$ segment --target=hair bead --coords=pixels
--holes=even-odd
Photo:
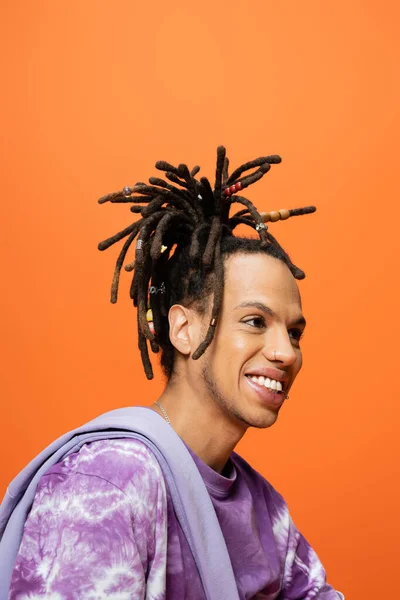
[[[229,187],[228,187],[223,191],[223,195],[226,197],[230,197],[231,196],[242,189],[243,185],[242,186],[242,182],[239,181]]]
[[[270,217],[270,213],[265,212],[261,212],[260,215],[264,223],[269,222],[271,220]]]
[[[287,209],[280,209],[279,211],[281,220],[285,220],[289,218],[290,216],[290,211]]]
[[[260,212],[260,217],[264,223],[271,221],[271,222],[275,222],[279,220],[285,220],[293,216],[297,216],[314,213],[316,209],[314,206],[305,207],[296,209],[281,209],[278,211]]]
[[[269,213],[271,222],[275,222],[279,220],[280,220],[281,216],[279,212],[277,211],[272,211]]]
[[[148,324],[150,332],[154,335],[155,331],[153,319],[153,314],[152,309],[148,309],[146,315],[146,320]]]

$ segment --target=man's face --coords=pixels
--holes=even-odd
[[[209,398],[218,403],[224,413],[247,426],[269,427],[276,421],[280,408],[302,365],[302,356],[299,341],[305,326],[299,291],[295,280],[288,268],[282,261],[261,253],[252,254],[236,253],[225,259],[225,280],[223,305],[213,342],[196,364],[197,374],[201,373],[200,385]],[[283,386],[283,392],[270,390],[275,387]],[[209,321],[208,316],[202,323],[207,326]]]

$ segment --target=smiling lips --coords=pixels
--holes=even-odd
[[[248,376],[252,381],[273,391],[281,392],[283,388],[282,383],[279,381],[261,376],[251,375],[252,376]]]
[[[280,392],[285,390],[287,386],[288,381],[288,377],[286,372],[280,370],[275,368],[262,367],[262,368],[253,369],[245,374],[247,378],[261,386],[263,386],[272,391]]]
[[[271,380],[271,378],[267,378],[255,375],[246,375],[246,379],[248,384],[257,395],[264,405],[275,411],[275,410],[279,409],[284,402],[286,398],[285,392],[265,385],[266,380],[269,379],[271,386],[273,383],[282,385],[282,383],[275,380]],[[264,381],[263,384],[259,382],[259,379]]]

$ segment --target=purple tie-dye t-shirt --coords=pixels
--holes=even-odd
[[[102,600],[204,600],[205,596],[193,558],[176,516],[159,464],[149,449],[139,441],[130,439],[92,441],[54,466],[41,478],[31,511],[25,525],[23,537],[12,577],[9,600]],[[283,499],[270,484],[234,452],[222,476],[192,454],[209,492],[227,545],[241,600],[338,600],[345,597],[325,583],[325,572],[316,554],[295,527]]]

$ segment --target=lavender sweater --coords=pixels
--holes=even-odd
[[[195,563],[184,534],[175,515],[173,505],[160,467],[151,450],[140,441],[131,439],[115,439],[91,442],[52,467],[40,480],[33,505],[25,525],[23,537],[12,577],[9,600],[102,600],[204,600],[205,596]],[[345,597],[326,584],[324,569],[315,553],[293,523],[284,500],[272,486],[234,452],[222,477],[191,453],[209,492],[228,550],[241,600],[339,600]]]

